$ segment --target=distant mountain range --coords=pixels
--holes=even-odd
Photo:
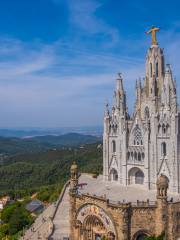
[[[5,137],[11,137],[26,138],[38,136],[52,135],[56,135],[58,136],[63,134],[72,133],[72,132],[75,133],[83,134],[87,135],[100,136],[102,135],[102,127],[96,126],[92,127],[71,127],[53,128],[0,128],[0,136]]]
[[[21,138],[13,137],[0,137],[0,154],[11,154],[17,154],[38,152],[45,151],[49,149],[57,148],[70,147],[75,147],[80,146],[84,144],[89,144],[98,142],[102,142],[102,137],[100,136],[95,136],[76,133],[69,133],[67,134],[63,134],[58,136],[50,135]]]

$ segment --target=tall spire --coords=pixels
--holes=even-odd
[[[120,73],[118,73],[118,77],[116,83],[115,96],[114,94],[115,98],[115,108],[119,110],[120,112],[120,114],[124,114],[126,110],[126,97],[123,85],[123,81],[122,74]]]
[[[175,111],[177,108],[177,100],[176,89],[176,85],[174,80],[172,76],[172,73],[170,65],[171,64],[167,64],[166,66],[164,80],[162,88],[161,97],[161,102],[164,106],[168,106],[174,109]]]
[[[164,56],[163,49],[161,49],[158,45],[157,39],[156,38],[156,34],[160,29],[156,27],[153,26],[150,30],[146,32],[148,34],[152,33],[152,44],[148,50],[147,52],[146,63],[146,79],[145,83],[146,95],[148,97],[159,97],[160,95],[160,91],[162,88],[165,71],[164,62]]]
[[[122,73],[118,73],[117,83],[116,88],[116,90],[118,90],[123,93],[124,92],[123,83]]]
[[[141,107],[141,103],[142,99],[141,100],[142,95],[141,97],[142,94],[142,91],[141,78],[138,79],[140,80],[136,80],[136,97],[135,108],[135,112],[140,112]]]

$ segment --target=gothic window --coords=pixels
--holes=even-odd
[[[164,123],[162,126],[162,133],[165,134],[166,134],[166,127]]]
[[[162,156],[166,156],[167,153],[166,144],[164,141],[161,145],[161,154]]]
[[[138,153],[138,161],[141,161],[141,155],[142,154]]]
[[[161,131],[161,125],[159,123],[158,128],[158,133],[162,132]]]
[[[133,133],[134,133],[134,145],[143,145],[143,143],[141,129],[140,129],[138,124],[136,124],[136,128],[135,126]]]
[[[159,74],[158,69],[158,61],[156,64],[156,76],[157,78]]]
[[[116,151],[116,143],[114,139],[112,142],[112,152],[115,153]]]
[[[150,63],[150,77],[152,77],[152,63]]]
[[[168,123],[166,126],[166,133],[169,134],[170,134],[170,128]]]
[[[137,160],[137,153],[135,151],[134,155],[134,159]]]
[[[144,161],[145,156],[144,152],[143,154],[142,152],[142,158]]]

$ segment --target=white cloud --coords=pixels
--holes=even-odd
[[[127,91],[129,105],[131,110],[134,104],[134,94],[131,93],[134,89],[135,81],[139,76],[143,76],[145,69],[144,59],[132,57],[130,53],[132,44],[130,44],[127,50],[127,55],[111,54],[107,52],[102,52],[101,49],[96,51],[89,49],[81,48],[80,46],[74,47],[68,42],[65,47],[60,39],[50,45],[36,42],[25,43],[16,39],[6,39],[0,38],[0,102],[1,118],[0,125],[3,126],[63,126],[101,124],[102,120],[104,103],[107,98],[111,101],[113,94],[113,89],[115,85],[115,80],[117,72],[121,71],[123,73],[125,88]],[[180,34],[173,32],[161,32],[159,41],[161,46],[164,46],[168,61],[172,64],[174,71],[174,75],[177,76],[178,89],[180,94],[179,84],[180,74],[179,60],[180,56]],[[136,42],[136,46],[141,43]]]

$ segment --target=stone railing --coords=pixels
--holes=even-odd
[[[79,198],[80,197],[91,198],[98,200],[102,202],[106,202],[107,205],[111,205],[115,207],[126,207],[124,206],[129,207],[127,206],[136,207],[155,207],[156,205],[156,201],[151,201],[148,199],[145,201],[141,201],[137,200],[136,202],[128,202],[124,200],[122,201],[115,200],[111,200],[106,198],[106,195],[100,196],[94,195],[88,194],[90,193],[82,194],[78,193]]]

